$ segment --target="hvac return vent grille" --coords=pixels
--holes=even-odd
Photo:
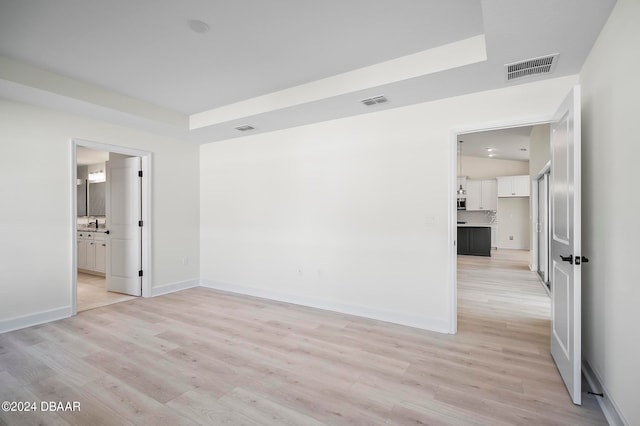
[[[372,106],[377,104],[384,103],[388,102],[388,99],[383,95],[379,95],[381,96],[378,96],[362,100],[361,101],[364,105],[368,106]]]
[[[555,69],[558,59],[559,54],[555,54],[542,57],[534,58],[505,65],[505,73],[506,81],[542,74],[552,73]]]

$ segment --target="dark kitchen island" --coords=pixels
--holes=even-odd
[[[459,225],[457,229],[457,255],[491,256],[491,226],[471,226],[467,225],[461,226]]]

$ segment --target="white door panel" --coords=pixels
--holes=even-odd
[[[551,270],[552,317],[551,342],[551,353],[574,403],[581,404],[581,260],[581,226],[580,193],[581,189],[580,158],[580,87],[575,87],[559,109],[551,126]]]
[[[563,308],[569,304],[570,292],[569,276],[559,266],[559,262],[554,261],[553,275],[554,285],[554,295],[556,302],[553,307],[552,316],[552,332],[558,343],[565,357],[569,357],[570,347],[570,332],[569,328],[570,322],[570,312]]]
[[[109,230],[106,254],[106,268],[107,290],[117,292],[139,296],[141,295],[141,278],[139,274],[141,267],[141,229],[138,222],[141,216],[141,186],[138,174],[140,167],[140,158],[135,157],[111,160],[107,164],[107,186],[106,207],[107,229]]]

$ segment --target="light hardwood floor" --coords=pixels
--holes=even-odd
[[[244,425],[286,424],[293,425],[337,424],[517,425],[584,425],[607,424],[592,396],[585,395],[583,407],[573,406],[549,354],[549,300],[535,274],[529,272],[520,252],[498,252],[491,258],[459,257],[459,334],[447,335],[303,307],[198,288],[149,299],[137,299],[81,313],[76,317],[0,335],[0,400],[29,401],[80,401],[81,412],[0,413],[0,424],[151,425],[231,424]]]
[[[112,304],[134,299],[135,297],[129,295],[107,291],[104,277],[94,275],[81,272],[78,272],[77,281],[77,310],[80,312]]]

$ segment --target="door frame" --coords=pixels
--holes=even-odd
[[[152,152],[132,148],[108,144],[76,138],[72,138],[70,142],[71,160],[71,217],[71,251],[72,255],[71,270],[71,316],[77,315],[77,191],[77,147],[81,147],[137,157],[141,157],[141,168],[144,176],[141,187],[142,220],[147,231],[142,233],[142,268],[144,272],[142,279],[142,297],[151,297],[152,269],[152,231],[151,210],[152,206],[151,197]]]
[[[450,305],[449,330],[449,334],[456,334],[458,313],[457,304],[457,267],[457,215],[456,196],[458,167],[457,163],[458,145],[459,138],[464,134],[485,131],[499,130],[518,127],[532,126],[551,123],[553,120],[553,113],[547,115],[513,120],[496,121],[454,128],[450,130],[450,159],[448,192],[449,194],[449,256],[450,260],[449,265],[450,270],[449,275],[450,279],[449,294]]]
[[[548,161],[544,167],[538,172],[532,180],[532,182],[536,184],[532,186],[531,196],[532,216],[532,225],[539,223],[539,191],[537,183],[545,174],[550,174],[551,161]],[[539,255],[539,241],[535,227],[532,226],[532,236],[531,234],[532,241],[531,270],[535,272],[540,272]],[[549,236],[550,223],[551,219],[550,216],[547,225],[547,236]],[[547,209],[550,210],[550,204],[548,199],[547,205]],[[549,199],[549,194],[547,194],[547,195]]]

